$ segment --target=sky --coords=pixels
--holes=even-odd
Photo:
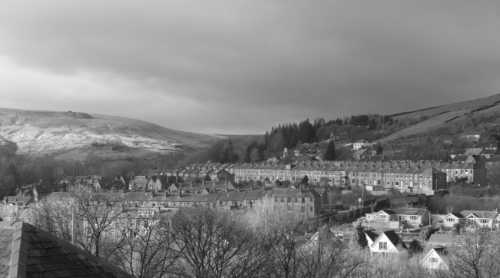
[[[441,0],[395,1],[325,0],[196,0],[106,0],[3,0],[0,9],[0,107],[40,110],[75,111],[115,115],[145,120],[171,128],[204,133],[241,134],[263,132],[275,124],[322,117],[329,119],[363,113],[393,113],[500,93],[500,1]]]

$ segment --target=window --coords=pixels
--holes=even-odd
[[[414,215],[410,216],[410,220],[413,220],[414,221],[418,219],[418,217],[416,216],[412,216]]]
[[[387,250],[387,242],[379,242],[379,249],[382,250]]]
[[[432,257],[431,259],[430,257],[430,262],[434,264],[438,263],[438,259],[434,257]]]

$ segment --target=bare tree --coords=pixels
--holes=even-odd
[[[58,237],[70,241],[74,241],[75,224],[74,219],[72,214],[74,205],[74,200],[69,195],[61,196],[56,196],[50,195],[38,202],[32,210],[32,218],[31,220],[32,224],[42,229],[52,233]]]
[[[103,195],[82,187],[78,187],[67,193],[61,194],[51,194],[39,202],[34,210],[33,224],[43,229],[48,231],[61,238],[70,241],[99,257],[101,250],[102,240],[105,233],[123,212],[122,206],[114,204]]]
[[[270,250],[272,259],[272,267],[269,269],[273,272],[270,273],[271,277],[275,277],[292,278],[298,277],[300,261],[300,256],[298,255],[297,244],[296,240],[290,232],[276,232],[276,234],[270,239],[275,242]]]
[[[359,267],[364,261],[351,255],[346,245],[341,241],[332,236],[328,236],[326,231],[321,229],[315,241],[310,244],[300,244],[298,239],[290,232],[281,232],[278,236],[272,249],[273,265],[271,268],[273,270],[272,277],[282,277],[291,278],[306,277],[310,278],[331,277],[350,277]]]
[[[180,255],[183,250],[177,250],[174,246],[173,239],[170,228],[167,223],[157,219],[156,221],[142,225],[131,226],[124,230],[123,236],[115,252],[113,253],[112,260],[137,278],[159,278],[164,277],[168,274],[175,275],[182,275],[183,271],[178,266]]]
[[[172,230],[174,242],[179,250],[182,249],[182,253],[181,258],[186,267],[186,276],[191,277],[203,278],[208,277],[212,278],[231,277],[261,277],[261,272],[266,261],[260,245],[254,235],[235,221],[224,215],[217,214],[216,212],[208,210],[180,211],[172,220]]]
[[[364,262],[358,258],[351,256],[344,243],[335,239],[322,245],[317,246],[313,252],[307,253],[302,252],[301,269],[300,267],[301,277],[317,278],[326,277],[334,277],[343,278],[350,277],[359,267]]]
[[[123,213],[123,208],[119,205],[113,204],[105,195],[99,194],[84,188],[73,189],[71,193],[75,201],[75,213],[77,218],[82,222],[83,226],[84,239],[80,243],[82,247],[97,256],[100,255],[103,237],[105,233],[118,219]]]
[[[450,268],[452,277],[462,277],[481,278],[500,277],[500,263],[497,258],[499,254],[499,246],[496,240],[498,235],[487,231],[480,231],[473,234],[468,234],[460,240],[458,244],[451,250],[450,257]]]

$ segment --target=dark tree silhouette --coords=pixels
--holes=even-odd
[[[334,140],[330,140],[327,147],[326,151],[324,155],[324,159],[328,161],[332,161],[336,159],[336,149]]]

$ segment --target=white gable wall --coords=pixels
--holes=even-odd
[[[399,251],[384,233],[381,233],[377,238],[371,245],[370,249],[371,253],[399,253]]]
[[[441,256],[437,253],[435,249],[431,249],[424,257],[422,260],[422,266],[427,269],[432,270],[448,270],[448,266]]]

